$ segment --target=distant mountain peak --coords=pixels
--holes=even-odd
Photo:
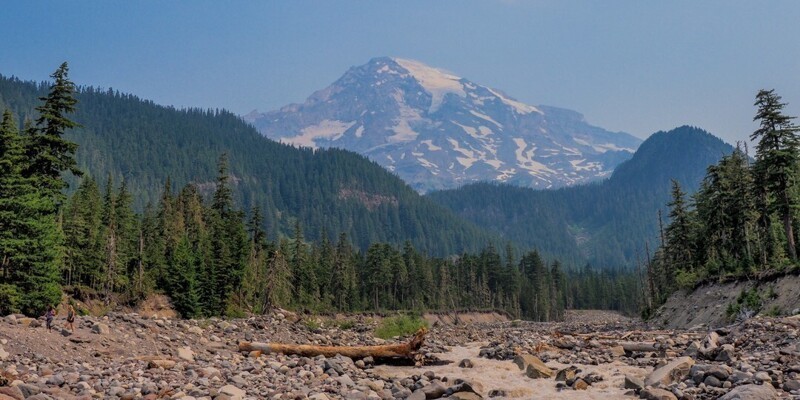
[[[477,181],[500,181],[522,186],[545,188],[564,186],[608,177],[618,163],[629,158],[642,140],[623,133],[613,133],[588,124],[580,113],[557,108],[524,104],[499,90],[477,84],[448,71],[405,58],[378,57],[361,66],[353,67],[331,85],[314,93],[302,104],[291,104],[273,112],[248,114],[243,117],[270,138],[294,145],[309,147],[340,147],[361,153],[394,172],[419,191],[451,188]]]

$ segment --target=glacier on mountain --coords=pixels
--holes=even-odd
[[[293,145],[309,147],[339,147],[363,154],[395,173],[421,192],[451,188],[478,181],[499,181],[536,188],[554,188],[606,178],[619,163],[630,158],[642,140],[625,133],[611,132],[587,123],[580,113],[562,108],[529,105],[512,98],[500,90],[479,85],[455,74],[408,59],[382,57],[370,60],[367,64],[351,68],[332,85],[314,93],[302,104],[292,104],[268,113],[251,112],[243,117],[266,136]]]

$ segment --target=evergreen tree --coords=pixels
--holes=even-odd
[[[18,239],[20,232],[20,218],[23,217],[20,213],[19,203],[22,195],[32,190],[29,184],[21,175],[24,159],[22,138],[19,134],[17,125],[10,110],[5,110],[0,125],[0,276],[4,282],[8,282],[10,275],[11,261],[17,253],[24,250],[19,247],[20,243]]]
[[[200,315],[200,303],[196,277],[195,264],[188,237],[184,234],[178,242],[174,251],[171,255],[169,268],[170,286],[169,291],[172,302],[177,312],[184,318],[191,318]]]
[[[25,171],[25,175],[34,179],[35,183],[44,196],[52,197],[55,201],[54,205],[58,205],[63,199],[62,191],[67,185],[60,175],[67,170],[78,176],[82,174],[78,168],[74,156],[78,145],[63,138],[64,134],[70,129],[78,127],[77,123],[69,119],[66,114],[74,112],[77,101],[75,97],[75,86],[68,78],[68,67],[65,61],[51,76],[54,80],[48,95],[39,99],[44,103],[36,109],[39,114],[31,139],[26,150],[29,163]]]
[[[291,304],[294,290],[293,285],[293,280],[291,268],[286,258],[288,250],[288,244],[285,240],[281,240],[277,249],[272,253],[268,263],[266,281],[267,283],[266,290],[269,307],[286,307]]]
[[[760,127],[750,135],[751,140],[758,140],[756,151],[756,162],[754,166],[757,175],[764,180],[758,181],[773,198],[771,202],[771,209],[779,214],[784,226],[784,231],[789,255],[793,261],[797,259],[795,240],[793,230],[794,214],[798,206],[796,191],[796,179],[798,159],[800,152],[800,141],[796,135],[800,128],[792,123],[793,117],[786,116],[782,112],[787,103],[781,103],[781,97],[776,94],[774,90],[760,90],[756,96],[755,105],[759,108],[753,121],[759,121]]]
[[[665,252],[667,269],[663,273],[663,287],[672,289],[675,285],[675,277],[678,271],[689,271],[693,270],[694,252],[694,216],[686,201],[686,195],[677,181],[672,180],[672,200],[669,204],[670,210],[670,223],[666,229],[666,239]]]

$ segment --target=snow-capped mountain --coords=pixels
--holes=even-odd
[[[366,156],[393,172],[421,192],[451,188],[478,181],[498,181],[536,188],[552,188],[600,179],[609,176],[618,164],[630,158],[642,140],[625,133],[616,133],[588,124],[580,113],[560,108],[527,105],[512,98],[499,90],[479,85],[468,80],[412,60],[382,57],[373,59],[364,65],[351,68],[332,85],[311,95],[303,104],[292,104],[268,113],[252,112],[244,117],[266,136],[279,141],[307,147],[336,147],[351,150]]]

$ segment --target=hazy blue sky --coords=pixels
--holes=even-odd
[[[565,107],[584,113],[588,121],[608,129],[626,131],[641,137],[684,124],[697,125],[731,142],[745,139],[753,129],[753,99],[758,88],[775,88],[789,104],[788,113],[800,114],[800,1],[521,1],[329,1],[31,1],[4,1],[0,18],[0,74],[42,81],[64,60],[70,63],[72,79],[78,84],[111,87],[168,105],[225,108],[242,114],[254,109],[265,111],[305,99],[309,94],[330,84],[348,68],[382,55],[412,58],[502,90],[524,102]]]

